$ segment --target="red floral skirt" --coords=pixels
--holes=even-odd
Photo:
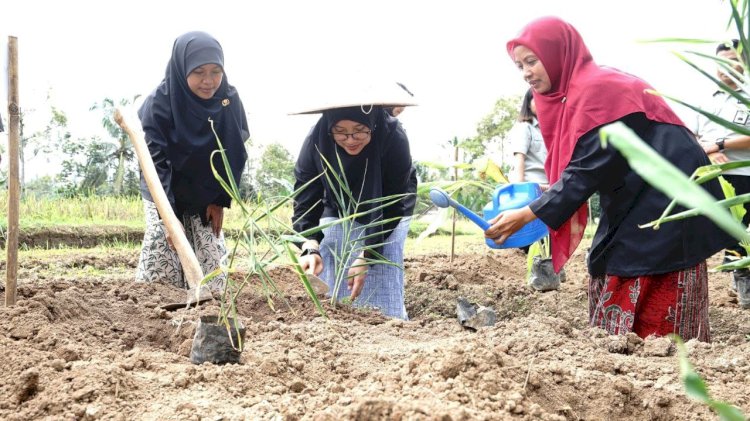
[[[631,331],[644,338],[650,335],[665,336],[671,333],[677,334],[685,341],[693,338],[710,343],[710,331],[708,313],[708,275],[705,261],[693,267],[670,273],[629,278],[609,275],[590,278],[589,286],[589,308],[590,326],[604,329],[614,335],[623,335]]]

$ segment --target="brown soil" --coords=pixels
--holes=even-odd
[[[114,225],[110,226],[93,225],[88,227],[79,226],[71,227],[67,226],[51,227],[23,228],[19,232],[19,248],[38,248],[49,249],[71,247],[89,248],[104,244],[127,243],[141,243],[145,231],[141,228],[134,228]],[[5,248],[6,234],[3,228],[0,237],[0,247]]]
[[[388,320],[370,312],[326,304],[329,321],[319,315],[290,270],[276,269],[271,274],[286,293],[286,302],[275,299],[272,308],[260,289],[248,289],[240,300],[240,316],[247,328],[247,346],[240,365],[193,365],[188,357],[198,315],[216,314],[216,304],[171,313],[158,309],[159,304],[183,300],[183,292],[161,284],[134,284],[132,280],[137,254],[131,251],[110,251],[105,255],[77,249],[54,258],[25,257],[20,263],[17,306],[0,309],[0,420],[114,419],[165,420],[315,419],[470,420],[540,419],[545,420],[699,420],[716,418],[707,408],[687,398],[679,381],[679,362],[668,340],[613,337],[587,326],[585,270],[580,252],[567,267],[567,281],[558,292],[538,293],[524,287],[524,256],[516,250],[491,251],[479,246],[449,262],[445,255],[421,255],[407,259],[407,307],[412,321]],[[736,404],[750,414],[747,390],[750,383],[750,311],[741,311],[727,294],[728,275],[711,274],[713,344],[689,342],[690,359],[707,383],[713,398]],[[456,299],[459,295],[497,310],[498,324],[475,332],[463,329],[456,320]]]

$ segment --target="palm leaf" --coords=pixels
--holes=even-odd
[[[744,227],[733,218],[726,209],[717,204],[714,197],[690,180],[687,176],[641,140],[631,129],[621,122],[617,122],[603,127],[600,131],[602,147],[612,144],[626,159],[633,170],[652,186],[666,195],[677,200],[677,202],[689,209],[698,209],[701,214],[709,218],[721,228],[739,240],[746,240],[750,238]]]

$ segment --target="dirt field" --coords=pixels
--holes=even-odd
[[[346,307],[328,308],[329,321],[318,315],[289,270],[274,270],[276,281],[286,290],[288,305],[277,300],[273,311],[261,293],[251,290],[241,298],[241,315],[247,329],[247,346],[240,365],[192,365],[188,357],[198,315],[216,314],[216,305],[169,313],[157,308],[162,303],[182,299],[182,292],[159,284],[145,285],[131,282],[138,254],[131,251],[94,252],[80,249],[42,258],[25,256],[20,263],[19,303],[13,308],[0,308],[0,419],[7,420],[157,420],[311,419],[316,420],[506,420],[703,420],[716,418],[708,409],[686,398],[679,380],[678,360],[667,339],[641,340],[636,337],[611,337],[587,326],[586,277],[581,253],[567,267],[567,281],[558,292],[536,293],[524,285],[524,257],[517,251],[491,251],[481,246],[466,250],[451,265],[445,255],[413,256],[406,262],[408,322],[388,320],[374,314]],[[714,343],[688,342],[691,360],[706,381],[714,398],[734,403],[750,414],[750,311],[741,311],[727,294],[728,274],[711,274],[711,319]],[[498,324],[475,332],[462,329],[456,319],[456,299],[459,295],[496,309]]]

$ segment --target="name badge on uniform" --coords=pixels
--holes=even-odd
[[[745,110],[737,110],[733,120],[733,123],[741,125],[747,125],[749,116],[747,111]]]

